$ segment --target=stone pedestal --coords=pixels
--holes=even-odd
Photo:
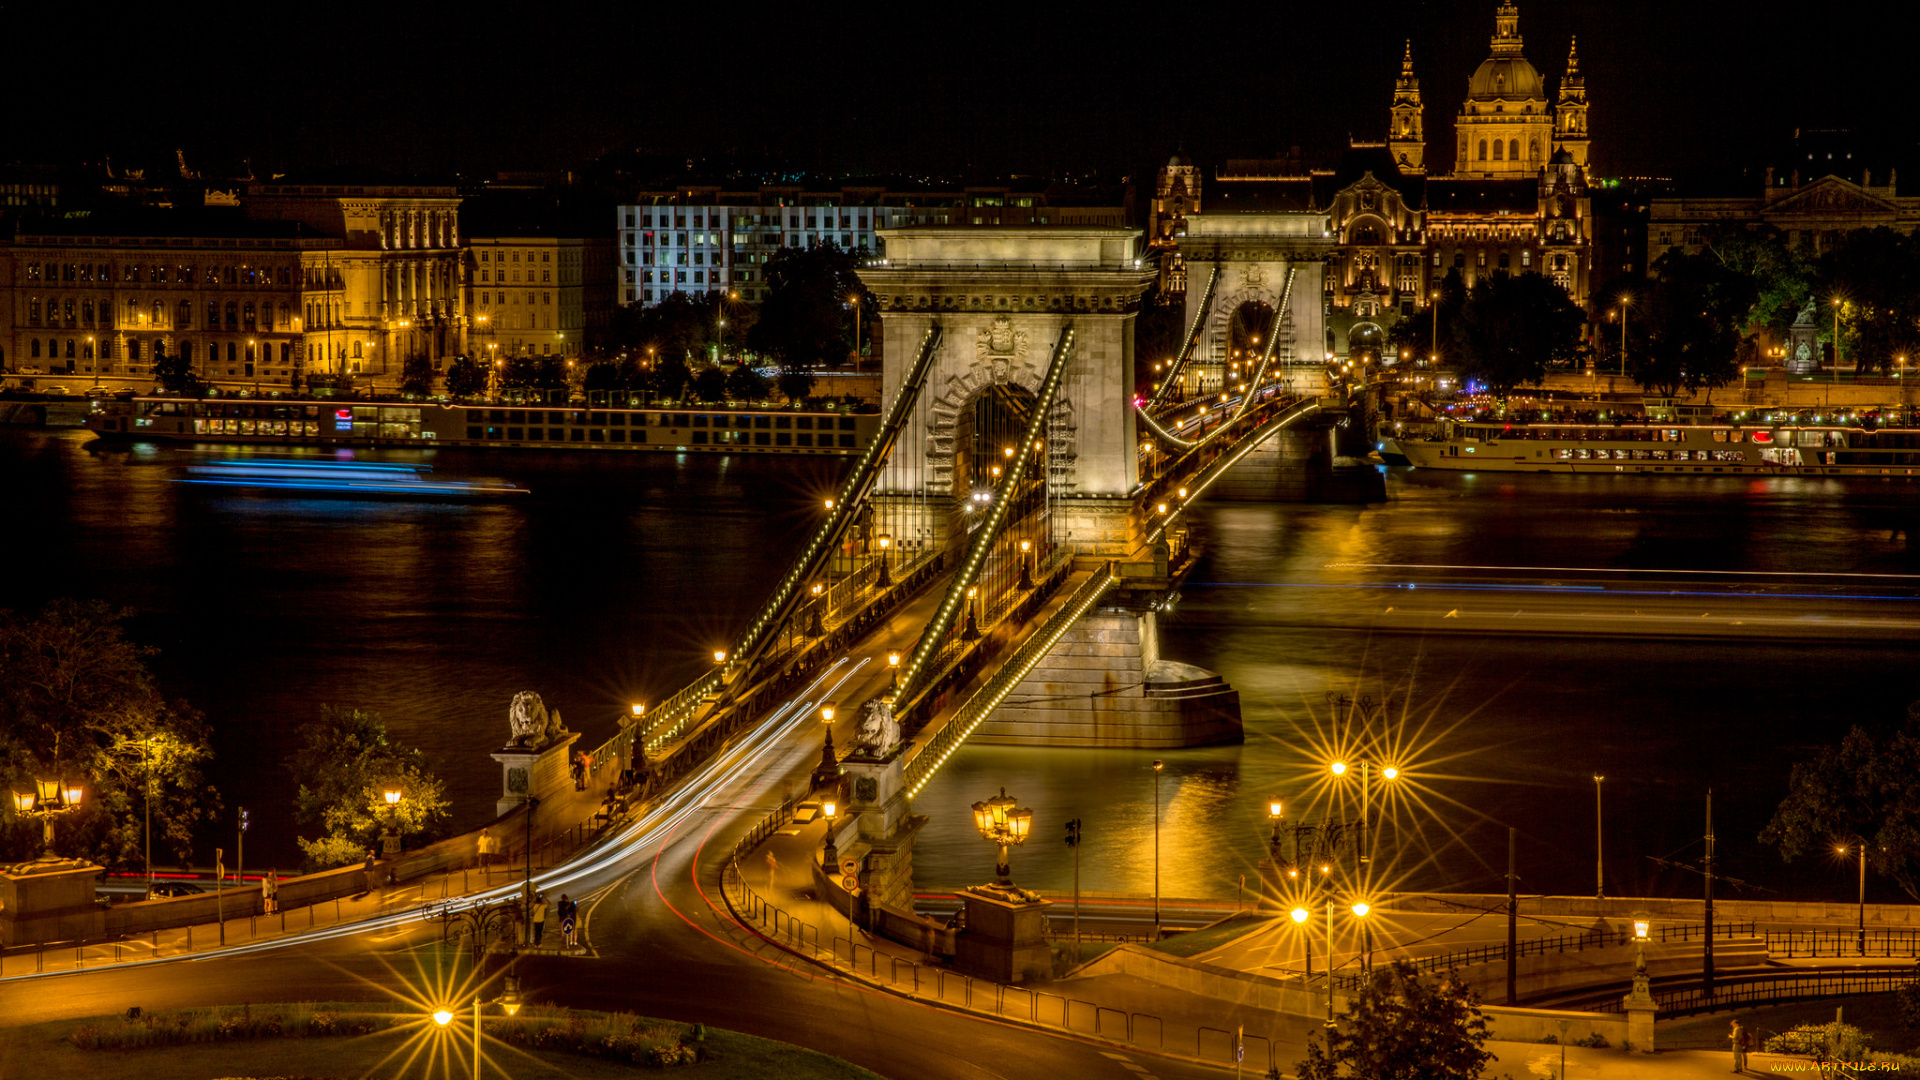
[[[1818,339],[1819,329],[1813,322],[1810,313],[1803,311],[1788,331],[1788,346],[1784,366],[1789,374],[1808,374],[1818,370],[1821,365],[1822,348]]]
[[[1646,976],[1642,974],[1635,977],[1633,992],[1623,997],[1623,1004],[1627,1019],[1626,1041],[1634,1052],[1651,1053],[1655,1051],[1655,1020],[1657,1012],[1657,1004],[1651,996]]]
[[[95,938],[105,935],[105,911],[95,898],[95,885],[104,868],[86,861],[55,859],[0,867],[0,946],[7,946]]]
[[[912,853],[914,839],[926,818],[910,815],[902,771],[906,749],[913,744],[904,742],[882,758],[857,749],[839,762],[848,787],[846,818],[836,827],[833,840],[842,860],[856,859],[863,890],[869,903],[877,903],[904,911],[912,911]]]
[[[496,815],[503,815],[524,804],[531,795],[544,801],[551,795],[571,788],[569,749],[581,737],[577,732],[566,732],[544,748],[530,749],[509,746],[493,753],[492,758],[501,764],[503,771],[503,793],[496,805]]]
[[[1049,901],[1029,898],[1022,890],[979,885],[962,893],[966,914],[966,928],[956,936],[955,968],[965,973],[1005,984],[1052,977],[1051,953],[1045,938]]]

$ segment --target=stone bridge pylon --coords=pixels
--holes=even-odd
[[[911,227],[881,231],[887,256],[858,271],[879,310],[885,361],[883,401],[899,392],[927,329],[938,322],[942,339],[919,401],[876,488],[874,510],[904,556],[940,548],[966,529],[979,495],[1025,422],[1065,330],[1074,333],[1065,375],[1043,430],[1049,531],[1055,543],[1076,554],[1123,555],[1129,552],[1130,493],[1138,482],[1136,423],[1132,405],[1134,319],[1154,269],[1142,259],[1138,231],[1111,227],[1040,226],[1023,228]]]

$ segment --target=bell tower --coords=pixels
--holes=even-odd
[[[1587,103],[1584,87],[1584,78],[1579,74],[1577,56],[1577,38],[1570,42],[1566,73],[1560,83],[1554,138],[1556,150],[1565,150],[1582,170],[1588,166],[1589,135],[1587,125]]]
[[[1395,83],[1388,142],[1389,151],[1403,174],[1425,174],[1424,157],[1425,144],[1422,125],[1423,107],[1418,80],[1414,73],[1411,57],[1411,43],[1407,41],[1401,72]]]

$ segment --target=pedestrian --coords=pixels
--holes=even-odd
[[[368,848],[364,866],[365,874],[365,890],[371,892],[375,886],[375,868],[377,857],[374,848]]]
[[[1733,1020],[1731,1025],[1729,1038],[1732,1046],[1733,1067],[1731,1071],[1735,1073],[1745,1073],[1747,1069],[1747,1059],[1751,1038],[1749,1033],[1738,1020]]]
[[[768,884],[769,891],[774,888],[779,866],[778,862],[773,852],[769,851],[766,858],[769,873]]]
[[[532,910],[532,946],[537,947],[541,946],[548,906],[544,893],[536,894]]]
[[[277,875],[271,871],[262,877],[261,885],[263,897],[263,914],[272,915],[277,911]]]
[[[577,751],[572,758],[570,766],[571,775],[577,792],[585,789],[585,773],[583,761]]]
[[[571,900],[566,893],[559,900],[558,910],[564,942],[569,949],[577,947],[577,903]]]
[[[489,871],[492,856],[496,853],[496,842],[490,832],[490,828],[483,828],[477,842],[477,850],[478,860],[484,873]]]

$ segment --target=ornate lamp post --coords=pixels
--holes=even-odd
[[[880,534],[875,541],[880,553],[879,566],[876,582],[876,587],[883,590],[890,588],[893,584],[890,577],[889,562],[890,549],[892,545],[892,537],[888,534]]]
[[[1004,786],[998,796],[972,805],[976,826],[984,838],[998,845],[995,886],[1013,888],[1010,876],[1010,847],[1024,843],[1030,831],[1032,810],[1017,807],[1017,800],[1006,795]]]
[[[388,830],[382,835],[383,854],[390,858],[395,856],[400,852],[401,844],[397,828],[397,808],[403,796],[402,791],[397,788],[388,788],[382,793],[388,809]]]
[[[898,668],[901,661],[901,653],[897,650],[893,650],[888,653],[887,660],[890,672],[890,695],[897,694],[898,690]]]
[[[35,790],[28,792],[13,791],[14,809],[23,817],[39,818],[43,827],[43,860],[53,860],[54,820],[57,815],[81,808],[84,796],[83,789],[76,784],[71,784],[63,780],[35,780]]]

